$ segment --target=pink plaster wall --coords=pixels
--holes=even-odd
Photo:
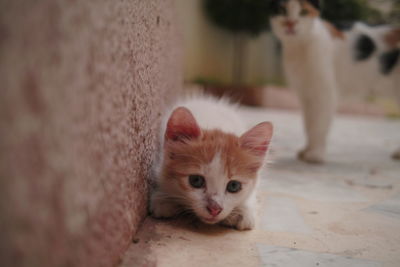
[[[175,21],[173,0],[118,0],[113,1],[63,0],[40,0],[36,1],[2,0],[0,4],[0,260],[0,266],[113,266],[117,264],[146,212],[147,191],[146,180],[154,151],[161,110],[167,102],[175,98],[181,89],[181,74],[179,36]]]

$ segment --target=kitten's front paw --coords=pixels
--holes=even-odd
[[[237,222],[236,227],[239,230],[250,230],[254,229],[255,225],[255,221],[254,216],[250,215],[246,215],[248,216],[242,216],[242,218]]]
[[[222,225],[226,225],[227,226],[236,228],[238,230],[250,230],[254,229],[255,225],[255,219],[253,214],[249,212],[243,212],[245,213],[229,216],[228,218],[221,222]]]
[[[157,218],[169,218],[174,216],[177,214],[178,208],[176,204],[174,203],[169,202],[163,198],[161,198],[155,193],[151,198],[150,202],[150,206],[149,210],[152,217]]]
[[[312,150],[306,149],[299,151],[298,156],[297,154],[298,159],[299,159],[308,163],[315,164],[320,164],[324,163],[324,156],[323,154]]]

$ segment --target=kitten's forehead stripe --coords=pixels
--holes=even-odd
[[[220,150],[216,150],[211,161],[208,165],[208,171],[209,173],[213,173],[215,175],[221,174],[225,175],[226,174],[226,170],[227,169],[223,168],[223,160],[221,156],[221,152]]]

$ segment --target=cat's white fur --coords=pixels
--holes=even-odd
[[[389,49],[387,45],[384,41],[384,37],[393,27],[389,25],[384,25],[371,27],[361,22],[357,22],[349,31],[345,31],[343,40],[335,39],[335,69],[340,91],[344,92],[348,90],[353,91],[355,90],[372,92],[378,89],[381,90],[383,89],[397,91],[395,86],[396,82],[393,76],[397,76],[396,71],[392,71],[390,75],[383,75],[380,70],[379,59],[379,55]],[[365,34],[373,40],[376,47],[372,55],[365,60],[359,61],[354,60],[354,48],[357,40],[361,34]]]
[[[336,107],[337,91],[337,85],[336,81],[333,61],[335,48],[333,39],[323,24],[321,18],[300,18],[300,3],[296,0],[290,0],[288,3],[288,15],[290,19],[298,21],[295,28],[296,34],[286,34],[285,30],[282,24],[286,18],[283,16],[277,16],[271,19],[271,24],[275,33],[282,42],[283,50],[283,60],[284,68],[287,80],[290,87],[296,89],[302,106],[305,129],[307,137],[307,143],[304,149],[299,153],[299,157],[309,162],[319,163],[324,160],[327,138],[333,119]]]
[[[203,128],[208,129],[212,129],[217,128],[225,132],[232,133],[239,136],[245,132],[246,126],[239,112],[239,105],[232,103],[226,98],[216,98],[199,92],[190,94],[179,100],[173,105],[169,107],[162,120],[162,127],[160,133],[160,140],[163,140],[167,122],[173,110],[180,106],[186,107],[191,111],[199,125]]]
[[[400,64],[398,63],[390,73],[386,75],[382,73],[380,69],[379,58],[383,53],[392,50],[385,41],[385,35],[395,28],[391,25],[369,26],[361,22],[357,22],[350,30],[345,32],[345,36],[344,40],[336,40],[335,63],[335,68],[340,90],[343,92],[347,90],[356,90],[361,91],[366,90],[370,92],[381,90],[392,91],[399,107],[400,105]],[[356,40],[362,33],[372,39],[375,46],[374,52],[365,61],[354,61],[354,48]],[[400,159],[400,147],[393,153],[392,157],[396,159]],[[400,43],[398,43],[396,48],[400,48]]]
[[[283,63],[286,76],[289,86],[297,91],[302,107],[307,142],[306,146],[299,154],[300,159],[313,163],[320,163],[324,161],[328,135],[335,113],[337,102],[337,94],[346,90],[372,90],[383,87],[394,89],[400,105],[400,64],[388,75],[381,74],[378,57],[380,53],[388,49],[382,36],[390,30],[390,26],[371,27],[359,22],[349,31],[344,33],[344,38],[334,38],[320,17],[301,17],[300,12],[301,7],[298,0],[288,0],[287,5],[287,16],[276,16],[271,19],[272,29],[283,45]],[[356,40],[362,32],[373,39],[376,46],[375,54],[364,61],[354,61],[354,48]],[[287,34],[283,21],[289,19],[297,22],[295,28],[295,34]],[[400,158],[400,149],[393,155]]]
[[[344,32],[345,36],[344,40],[336,40],[335,63],[335,69],[340,90],[343,92],[347,90],[356,90],[361,91],[366,90],[370,92],[381,90],[392,91],[399,107],[400,105],[400,64],[398,63],[390,73],[386,75],[382,73],[380,69],[379,58],[383,53],[392,50],[394,47],[389,47],[385,39],[385,35],[395,28],[391,25],[370,26],[358,21],[351,30]],[[354,49],[357,38],[362,34],[366,35],[373,40],[375,47],[374,52],[366,60],[360,61],[354,60]],[[400,159],[400,147],[393,153],[392,157],[396,159]],[[400,49],[400,41],[396,46]]]
[[[195,190],[191,192],[182,191],[176,184],[170,181],[166,181],[162,175],[161,169],[163,164],[164,156],[163,148],[165,139],[166,124],[173,110],[178,107],[185,107],[191,111],[201,129],[217,129],[240,136],[245,132],[246,128],[245,124],[238,111],[238,106],[230,103],[225,99],[216,99],[212,97],[201,95],[194,95],[173,105],[166,113],[162,123],[160,141],[161,142],[159,157],[154,164],[155,172],[154,178],[156,186],[150,198],[150,212],[155,218],[172,217],[182,211],[182,205],[192,210],[194,214],[204,222],[209,223],[214,223],[218,221],[223,224],[235,227],[240,230],[250,229],[254,228],[255,222],[256,189],[258,177],[254,180],[247,181],[240,192],[232,194],[226,192],[227,180],[220,177],[226,177],[219,153],[217,153],[209,164],[202,167],[201,173],[206,177],[207,187],[207,193],[202,190]],[[214,221],[209,222],[205,220],[209,215],[206,209],[205,197],[210,198],[217,203],[223,208],[222,212],[216,217]],[[241,181],[243,177],[234,177],[235,180]]]

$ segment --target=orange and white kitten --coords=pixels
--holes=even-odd
[[[153,217],[160,218],[172,217],[181,213],[190,212],[203,222],[209,224],[221,224],[234,227],[240,230],[252,229],[255,224],[254,210],[255,206],[255,193],[259,172],[265,161],[265,156],[273,133],[272,124],[268,122],[263,122],[246,131],[244,124],[237,111],[237,107],[224,100],[218,100],[210,97],[198,96],[185,100],[177,105],[168,113],[163,124],[160,157],[156,163],[155,187],[150,198],[150,211]]]

